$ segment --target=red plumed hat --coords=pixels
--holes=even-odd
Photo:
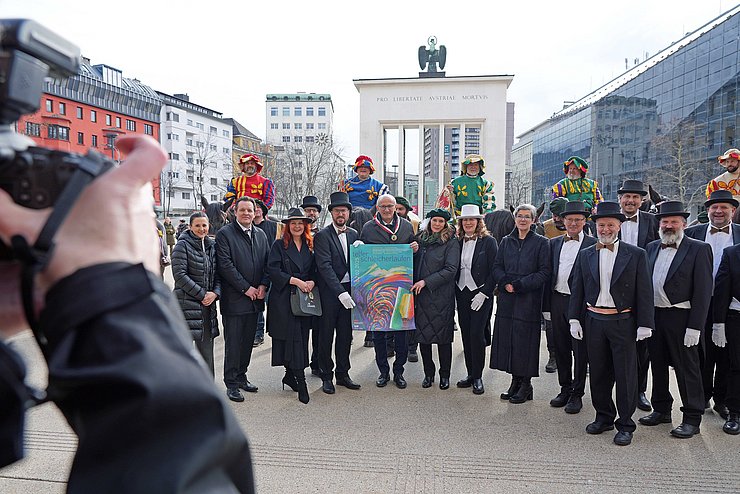
[[[250,161],[254,161],[257,168],[258,174],[262,170],[263,166],[258,156],[253,154],[245,154],[240,157],[239,161],[240,167]]]
[[[356,158],[354,166],[353,165],[353,169],[356,173],[358,167],[363,166],[369,167],[370,171],[370,174],[374,174],[375,170],[372,159],[369,156],[361,155]]]

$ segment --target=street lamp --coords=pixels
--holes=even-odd
[[[111,155],[112,160],[116,161],[115,154],[115,142],[118,136],[125,133],[117,129],[111,128],[103,129],[104,133],[105,132],[104,136],[107,140],[106,149],[110,149]]]

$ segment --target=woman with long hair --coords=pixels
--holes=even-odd
[[[297,290],[307,293],[314,288],[315,264],[310,226],[313,221],[298,207],[289,209],[287,218],[281,221],[286,225],[280,239],[275,240],[269,253],[267,270],[272,284],[267,309],[267,320],[266,329],[272,340],[272,366],[284,366],[285,372],[282,383],[298,393],[299,400],[304,404],[310,402],[305,376],[305,368],[309,365],[308,342],[311,323],[311,317],[294,316],[291,310],[291,294]]]
[[[439,208],[431,210],[426,216],[428,220],[426,227],[415,237],[420,247],[414,255],[414,282],[412,289],[415,295],[415,317],[416,329],[414,333],[414,339],[419,345],[425,376],[422,383],[423,388],[432,387],[436,370],[432,355],[432,344],[437,344],[440,363],[439,373],[440,379],[439,388],[448,390],[452,356],[452,344],[454,336],[454,317],[455,313],[454,280],[458,270],[460,257],[460,245],[455,239],[454,229],[449,225],[450,213],[443,209]]]
[[[220,297],[221,286],[216,267],[216,242],[208,236],[209,221],[204,211],[191,214],[189,229],[182,233],[172,251],[172,269],[174,280],[174,293],[179,303],[189,327],[196,347],[214,376],[213,340],[220,334],[217,317],[216,300]]]

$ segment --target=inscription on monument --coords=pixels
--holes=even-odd
[[[377,103],[399,103],[403,102],[442,101],[477,101],[489,99],[488,95],[482,95],[474,94],[472,95],[433,95],[422,97],[424,96],[399,96],[379,97],[375,98]]]

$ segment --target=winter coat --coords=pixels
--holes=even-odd
[[[220,334],[218,326],[216,304],[215,300],[210,306],[203,306],[201,302],[208,291],[214,292],[220,299],[221,291],[221,285],[216,266],[216,242],[207,236],[201,241],[192,231],[188,230],[183,233],[173,250],[172,257],[172,267],[175,286],[174,291],[194,340],[202,341],[204,330],[210,331],[210,335],[213,339]]]
[[[436,343],[441,344],[452,343],[454,334],[455,300],[455,278],[459,269],[460,257],[460,245],[454,235],[444,241],[440,240],[424,246],[419,242],[420,247],[414,255],[414,282],[424,280],[426,284],[419,294],[415,296],[415,319],[416,329],[414,333],[415,342],[426,344]]]
[[[166,242],[168,246],[172,246],[175,245],[176,241],[176,232],[174,226],[170,223],[168,223],[163,226],[165,226],[166,236]]]

